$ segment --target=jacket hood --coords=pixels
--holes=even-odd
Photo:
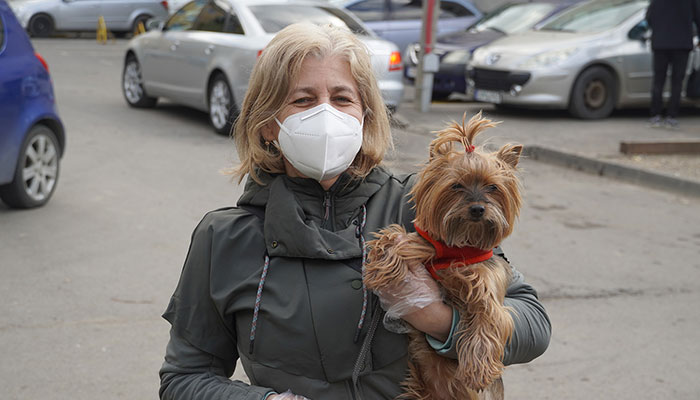
[[[249,177],[246,183],[244,193],[238,201],[238,207],[257,207],[265,209],[264,234],[268,255],[274,256],[337,260],[361,257],[362,253],[356,234],[356,222],[362,205],[367,203],[368,199],[378,191],[391,176],[382,168],[376,168],[364,179],[354,178],[344,172],[333,186],[326,192],[316,180],[305,178],[295,178],[280,174],[270,174],[262,172],[258,174],[263,183],[259,184]]]

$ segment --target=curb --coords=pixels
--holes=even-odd
[[[611,162],[603,161],[537,146],[531,146],[525,145],[522,153],[530,159],[601,176],[612,178],[647,187],[673,192],[682,195],[700,197],[700,182],[683,179],[668,175],[634,168]]]

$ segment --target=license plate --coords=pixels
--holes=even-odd
[[[484,90],[476,90],[474,96],[475,100],[483,102],[499,104],[503,101],[502,100],[501,93],[496,91]]]
[[[408,67],[406,70],[406,76],[410,78],[415,78],[416,76],[416,67]]]

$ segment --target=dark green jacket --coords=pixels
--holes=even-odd
[[[392,223],[402,223],[410,229],[413,213],[405,198],[414,178],[395,178],[379,167],[361,182],[343,175],[327,193],[314,180],[275,175],[263,175],[264,186],[249,179],[238,207],[209,212],[196,228],[178,286],[164,315],[173,326],[162,369],[160,395],[162,399],[262,399],[272,391],[282,392],[288,390],[312,399],[392,399],[400,393],[399,385],[406,373],[407,337],[386,330],[379,321],[381,311],[374,296],[369,296],[368,311],[359,337],[355,338],[363,304],[360,238],[356,235],[363,204],[368,212],[362,235],[369,240],[373,232]],[[505,302],[518,316],[515,320],[515,332],[505,356],[505,364],[527,362],[540,355],[547,347],[550,335],[550,321],[532,289],[516,270]],[[253,311],[267,254],[269,258],[269,268],[260,292],[260,308],[253,342],[250,337]],[[252,385],[229,379],[239,357]],[[452,358],[456,353],[448,346],[439,353]],[[368,352],[357,360],[364,342]],[[372,335],[367,335],[372,326],[377,326]]]

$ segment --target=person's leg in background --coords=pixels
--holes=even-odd
[[[689,51],[683,50],[674,50],[671,55],[671,96],[669,100],[665,124],[667,128],[676,129],[680,126],[677,119],[679,112],[683,80],[685,76],[689,55]]]
[[[652,95],[650,112],[651,118],[649,122],[652,127],[660,127],[662,124],[662,120],[661,115],[663,103],[663,90],[666,80],[668,65],[670,61],[668,50],[653,50],[653,70]]]

